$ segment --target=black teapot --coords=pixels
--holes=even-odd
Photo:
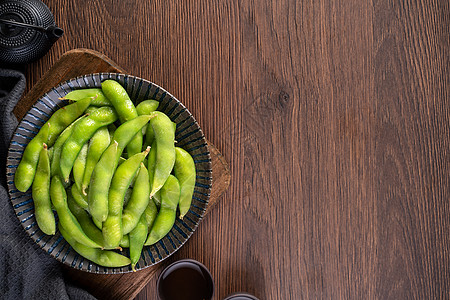
[[[56,26],[53,15],[47,6],[41,0],[0,0],[0,67],[5,64],[23,64],[31,62],[41,57],[48,51],[55,41],[63,35],[64,31],[60,28]]]

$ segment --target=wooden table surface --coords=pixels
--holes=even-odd
[[[450,297],[450,143],[449,56],[450,10],[448,1],[379,0],[241,1],[44,0],[54,13],[58,24],[66,33],[44,58],[25,67],[29,89],[65,51],[75,48],[90,48],[105,54],[132,74],[146,78],[164,87],[186,104],[199,122],[206,136],[223,154],[231,166],[232,180],[229,190],[182,249],[164,263],[168,264],[182,258],[194,258],[205,264],[212,272],[216,285],[215,299],[222,299],[232,292],[247,291],[262,299],[441,299]],[[152,280],[136,299],[156,299],[155,288],[156,280]]]

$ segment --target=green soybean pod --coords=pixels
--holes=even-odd
[[[39,132],[28,144],[24,152],[20,163],[16,170],[14,180],[16,188],[20,191],[25,192],[32,185],[36,170],[40,154],[44,144],[47,143],[50,130],[50,124],[45,123]]]
[[[56,230],[55,218],[51,206],[50,193],[50,165],[47,147],[48,145],[44,144],[40,154],[35,177],[32,186],[32,196],[34,205],[36,221],[40,229],[47,235],[54,235]]]
[[[142,115],[148,115],[153,112],[156,111],[159,105],[159,102],[155,100],[145,100],[141,102],[135,107],[139,116]],[[145,134],[147,134],[146,133],[148,126],[144,126],[143,130],[142,128],[142,133]],[[151,145],[151,143],[148,144],[144,143],[144,148]]]
[[[127,234],[128,235],[123,235],[123,236],[120,242],[119,246],[123,248],[129,248],[130,246],[129,235]]]
[[[157,147],[156,154],[156,158],[151,193],[152,197],[165,183],[173,168],[175,161],[175,148],[174,144],[175,140],[175,132],[172,121],[164,113],[158,112],[154,112],[155,116],[150,121],[150,125],[153,129],[155,134],[155,142]]]
[[[150,191],[151,189],[151,185],[153,182],[154,171],[156,162],[156,155],[157,147],[156,142],[153,141],[152,146],[150,150],[150,152],[148,156],[148,162],[147,162],[149,177],[150,187]],[[160,190],[159,190],[150,198],[154,200],[155,203],[159,208],[160,204]]]
[[[150,150],[147,147],[146,151],[134,155],[128,159],[118,167],[112,179],[108,197],[108,214],[107,218],[103,224],[102,230],[105,243],[105,246],[110,247],[118,247],[123,234],[122,219],[123,206],[125,195],[132,180],[138,171],[143,160]]]
[[[104,242],[103,241],[103,237],[102,233],[93,222],[86,211],[76,203],[72,197],[68,196],[67,203],[68,201],[68,206],[71,212],[79,223],[84,232],[88,237],[99,245],[103,246]]]
[[[160,190],[154,194],[152,198],[157,207],[160,207],[161,201],[161,190]]]
[[[102,222],[100,222],[93,218],[91,218],[96,227],[101,230],[102,228]]]
[[[101,222],[105,221],[108,214],[108,193],[111,183],[112,178],[116,169],[123,150],[135,134],[145,126],[152,117],[151,115],[146,115],[144,116],[140,116],[119,126],[114,133],[113,140],[108,148],[104,152],[95,167],[91,177],[90,187],[88,195],[89,210],[93,218]]]
[[[149,195],[150,191],[150,185],[149,181],[148,172],[144,164],[141,164],[134,185],[130,199],[126,205],[123,211],[122,219],[123,229],[123,234],[128,234],[136,226],[139,221],[140,217],[143,213],[147,206],[150,199]]]
[[[48,146],[51,147],[59,136],[61,132],[84,113],[84,112],[89,106],[91,102],[92,98],[86,98],[76,102],[68,105],[61,108],[54,113],[47,122],[47,123],[51,124],[48,142]]]
[[[153,145],[152,144],[154,140],[154,131],[152,127],[148,125],[145,136],[145,140],[144,144],[145,146],[149,145]],[[177,124],[173,122],[172,121],[172,125],[174,129],[174,133],[176,130]]]
[[[96,106],[110,106],[112,105],[110,101],[105,96],[100,88],[92,88],[88,89],[82,89],[74,90],[70,92],[62,98],[61,99],[61,100],[65,100],[78,101],[85,98],[89,97],[93,98],[92,99],[91,105]]]
[[[154,111],[156,111],[159,105],[159,102],[155,100],[151,99],[149,100],[145,100],[139,103],[136,107],[136,108],[138,115],[147,115]]]
[[[36,139],[37,143],[30,142],[25,149],[24,153],[15,174],[15,183],[18,190],[24,192],[29,189],[33,181],[40,152],[42,148],[42,143],[46,142],[47,146],[52,147],[56,139],[63,130],[76,119],[80,116],[89,105],[91,101],[91,97],[66,106],[56,111],[45,124],[38,133],[34,139]],[[48,130],[48,137],[43,140],[43,131]]]
[[[53,148],[49,148],[48,150],[49,164],[51,161],[53,156],[54,148],[52,147]]]
[[[78,188],[76,184],[73,184],[70,189],[71,189],[71,195],[76,203],[81,207],[84,209],[88,209],[88,206],[87,197],[82,194]]]
[[[148,233],[148,226],[144,216],[141,216],[137,224],[133,230],[129,234],[129,246],[131,265],[133,271],[136,272],[135,267],[141,255],[143,247],[147,237]]]
[[[153,182],[154,173],[156,162],[156,156],[157,146],[156,142],[153,142],[150,149],[149,156],[148,154],[147,167],[149,176],[150,190],[151,190]]]
[[[149,230],[151,229],[158,213],[158,209],[155,203],[152,199],[150,199],[146,209],[144,211],[143,215],[145,219]]]
[[[51,163],[51,176],[57,175],[58,174],[59,175],[60,170],[59,165],[62,147],[66,141],[72,133],[73,129],[81,120],[87,116],[88,115],[83,115],[73,122],[65,129],[62,132],[55,142],[53,148],[54,148],[53,155]]]
[[[196,173],[195,164],[193,159],[189,153],[185,150],[179,147],[175,147],[176,157],[174,166],[173,170],[175,177],[179,180],[181,193],[179,203],[180,219],[184,219],[183,218],[189,210],[192,200],[196,179]]]
[[[117,115],[114,109],[110,107],[101,107],[79,122],[74,128],[72,133],[63,146],[61,153],[60,164],[61,174],[64,180],[68,182],[70,173],[72,169],[75,160],[82,147],[95,133],[101,127],[111,124],[117,120]]]
[[[117,141],[113,141],[109,147],[103,153],[92,174],[88,196],[88,203],[89,211],[93,219],[98,222],[103,222],[107,219],[108,213],[108,196],[111,180],[118,163],[118,159],[115,161],[118,156],[120,157],[120,152]]]
[[[111,141],[111,137],[109,131],[107,127],[100,127],[90,140],[87,153],[85,170],[83,176],[81,187],[81,191],[84,195],[88,195],[87,194],[86,190],[89,185],[92,173],[95,167],[101,156],[106,149],[109,145]]]
[[[111,102],[118,114],[119,118],[122,123],[133,119],[137,117],[138,115],[136,108],[125,89],[123,88],[121,84],[116,81],[112,80],[106,80],[102,82],[102,91]],[[143,143],[143,137],[142,132],[138,132],[132,139],[127,147],[127,151],[129,156],[131,156],[137,153],[141,152],[142,147]]]
[[[90,260],[95,263],[101,266],[108,267],[121,267],[129,265],[131,263],[130,259],[120,254],[110,250],[103,250],[90,247],[78,242],[78,241],[71,236],[70,231],[66,230],[60,223],[58,226],[59,230],[64,238],[71,246],[76,252],[85,258]]]
[[[161,190],[161,206],[157,216],[151,229],[147,239],[144,245],[150,245],[154,244],[164,237],[171,229],[175,223],[176,215],[176,211],[180,196],[180,186],[178,180],[172,175],[170,174]]]
[[[77,157],[74,162],[73,169],[73,177],[75,184],[79,190],[80,192],[81,190],[81,186],[86,165],[88,147],[88,143],[85,143],[82,147]]]
[[[84,232],[81,227],[79,223],[71,212],[68,206],[67,201],[67,195],[61,180],[59,176],[55,176],[51,179],[50,190],[50,194],[51,200],[57,212],[59,218],[59,222],[68,232],[76,241],[90,247],[97,248],[101,248],[101,245],[98,244],[90,239]]]

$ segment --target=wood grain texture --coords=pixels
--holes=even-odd
[[[222,299],[231,292],[246,291],[264,299],[449,299],[450,273],[450,150],[449,52],[450,10],[448,1],[331,0],[191,1],[44,0],[54,12],[58,23],[66,34],[44,58],[26,67],[30,87],[64,51],[78,47],[95,49],[111,58],[131,74],[149,79],[163,86],[188,106],[204,130],[206,137],[219,148],[230,165],[233,176],[229,190],[186,245],[164,264],[187,257],[199,260],[211,270],[216,283],[216,299]],[[155,279],[151,281],[136,299],[155,299]]]

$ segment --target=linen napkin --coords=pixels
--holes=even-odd
[[[10,141],[18,122],[13,114],[13,110],[25,89],[25,76],[16,70],[0,69],[0,193],[0,295],[0,299],[96,299],[86,291],[72,285],[64,280],[60,264],[37,246],[24,230],[15,214],[8,195],[6,181],[6,158]]]

